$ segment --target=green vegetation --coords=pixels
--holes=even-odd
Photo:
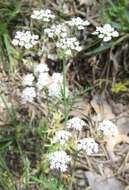
[[[79,189],[76,178],[76,170],[89,171],[96,171],[100,174],[102,173],[96,169],[98,163],[109,162],[108,154],[104,144],[106,140],[99,133],[97,128],[99,124],[99,114],[91,102],[94,93],[99,94],[107,93],[111,95],[113,100],[118,96],[122,94],[121,100],[128,100],[129,76],[128,55],[129,47],[128,43],[129,35],[129,0],[124,0],[116,1],[110,0],[107,2],[101,1],[100,5],[96,2],[90,6],[84,4],[80,5],[72,1],[46,1],[40,0],[36,1],[30,0],[26,1],[18,0],[6,0],[0,3],[0,116],[0,189],[5,190],[68,190]],[[61,161],[53,164],[51,157],[54,152],[58,153],[61,151],[66,152],[66,163],[62,166],[63,159],[60,154],[58,156]],[[41,18],[36,12],[38,18],[34,18],[34,10],[41,10],[51,10],[46,17]],[[81,148],[82,138],[91,140],[91,147],[87,148],[85,144]],[[56,137],[58,131],[65,131],[67,138],[63,139],[65,135],[59,139]],[[116,171],[112,175],[120,175],[127,186],[127,182],[123,176],[125,171],[117,174]],[[70,23],[71,19],[76,17],[80,19],[78,24],[77,20]],[[85,188],[89,188],[90,184],[86,181]],[[97,8],[97,17],[96,14],[95,5]],[[88,16],[88,10],[90,10],[90,16]],[[97,27],[101,27],[101,29],[97,31]],[[17,32],[21,32],[17,38]],[[103,30],[106,26],[106,32]],[[75,119],[74,124],[72,119]],[[87,101],[84,100],[86,96]],[[68,142],[62,142],[63,140]]]

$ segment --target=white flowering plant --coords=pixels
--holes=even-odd
[[[33,14],[32,12],[31,18],[37,20],[45,22],[49,22],[54,19],[55,19],[55,16],[50,9],[43,9],[39,10],[33,10]]]
[[[118,133],[118,128],[117,127],[112,121],[108,120],[102,120],[104,121],[100,122],[98,127],[97,130],[105,136],[108,137],[110,136],[113,137],[117,136],[119,132]]]
[[[24,31],[25,30],[21,31],[17,31],[15,35],[13,41],[12,39],[12,44],[15,46],[24,47],[25,49],[29,49],[34,47],[34,46],[38,44],[39,36],[34,34],[32,34],[32,32],[28,30],[29,31]]]
[[[9,97],[7,101],[2,99],[0,94],[0,116],[0,131],[1,145],[0,149],[1,153],[0,162],[2,166],[0,169],[0,178],[5,185],[1,187],[6,189],[6,184],[8,190],[23,189],[31,189],[40,190],[44,189],[53,190],[64,190],[76,188],[80,189],[76,184],[76,174],[79,166],[83,170],[100,169],[99,164],[93,165],[96,163],[103,162],[109,162],[105,147],[105,141],[101,141],[109,138],[113,140],[120,135],[117,126],[111,120],[104,120],[96,124],[96,117],[94,112],[101,115],[94,104],[90,99],[93,95],[91,91],[100,88],[101,79],[97,80],[101,70],[98,65],[101,64],[103,69],[103,76],[107,68],[103,68],[103,64],[98,54],[106,47],[113,47],[110,54],[111,61],[115,64],[115,44],[119,48],[119,44],[128,39],[129,35],[124,37],[119,27],[111,22],[103,22],[103,26],[96,18],[88,16],[88,11],[93,7],[89,5],[84,6],[87,10],[83,13],[81,4],[79,11],[71,7],[77,2],[61,1],[44,1],[44,5],[38,1],[32,1],[33,6],[26,9],[26,1],[24,1],[25,5],[21,8],[25,10],[22,14],[18,13],[18,17],[10,22],[6,30],[10,29],[13,23],[13,27],[10,32],[12,40],[8,40],[8,36],[3,32],[4,24],[0,24],[0,36],[1,40],[0,44],[4,42],[4,51],[9,62],[15,65],[15,72],[8,77],[1,65],[0,68],[0,92],[6,96]],[[15,176],[9,173],[9,172],[18,167],[19,172]],[[8,170],[2,159],[7,156],[7,166],[10,165]],[[124,54],[124,48],[129,45],[125,43],[122,49],[122,57]],[[73,101],[77,98],[82,101],[77,104]],[[109,69],[106,76],[109,77],[109,83],[111,83]],[[14,186],[8,186],[10,182],[14,182]],[[2,54],[3,48],[0,49],[0,59]],[[84,87],[88,84],[90,86],[88,90]],[[9,179],[8,184],[3,182]],[[83,5],[87,1],[81,1]],[[12,108],[14,103],[15,112]],[[6,120],[4,125],[2,119]],[[105,84],[105,79],[101,81]],[[88,188],[85,183],[84,188]],[[4,60],[3,56],[0,60]],[[120,69],[116,67],[116,71]],[[96,102],[99,104],[98,98]],[[8,115],[4,114],[8,111]],[[78,177],[82,176],[82,172]],[[85,101],[85,96],[88,101]],[[17,13],[18,7],[15,11]],[[64,13],[61,12],[65,9]]]
[[[98,35],[98,38],[103,39],[103,42],[108,42],[112,40],[112,38],[120,37],[119,36],[118,30],[117,32],[110,24],[105,24],[103,27],[99,26],[100,27],[96,27],[96,31],[91,34],[96,35]]]
[[[36,94],[38,95],[40,91],[42,91],[44,88],[47,89],[48,93],[48,96],[52,98],[57,98],[61,99],[63,95],[62,91],[63,87],[63,75],[60,73],[56,73],[56,72],[51,75],[49,73],[49,69],[47,65],[42,63],[43,64],[39,64],[36,66],[34,66],[34,73],[28,74],[23,77],[22,86],[24,87],[23,92],[21,97],[24,103],[25,102],[31,102],[36,98]],[[67,95],[68,98],[68,87],[66,87]]]
[[[84,30],[85,28],[86,27],[90,25],[90,22],[87,20],[85,20],[79,17],[75,17],[70,20],[65,22],[71,27],[75,27],[79,30]]]
[[[93,138],[89,137],[90,138],[86,138],[80,139],[78,143],[77,144],[77,150],[80,151],[81,151],[81,150],[86,152],[88,154],[86,155],[91,155],[98,152],[98,145]]]

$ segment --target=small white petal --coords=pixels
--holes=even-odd
[[[116,31],[112,32],[112,34],[113,37],[118,37],[119,35],[120,34]]]
[[[104,42],[112,41],[110,40],[112,39],[111,36],[105,36],[103,39]]]

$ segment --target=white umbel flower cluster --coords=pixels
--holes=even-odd
[[[77,145],[77,150],[80,151],[82,150],[86,152],[88,156],[89,155],[93,155],[91,154],[99,152],[98,151],[98,145],[93,138],[89,137],[87,138],[86,138],[79,140],[78,144]]]
[[[30,103],[33,102],[33,101],[36,96],[36,92],[34,87],[27,87],[23,90],[22,95],[22,99],[23,103],[30,102]]]
[[[43,9],[39,10],[33,10],[33,12],[31,16],[32,19],[41,20],[45,22],[49,22],[54,19],[55,19],[55,15],[53,14],[51,10],[47,9]]]
[[[49,71],[49,69],[47,65],[48,64],[41,63],[37,65],[34,70],[35,73],[38,74],[44,73]]]
[[[66,22],[69,26],[75,27],[79,30],[84,30],[86,26],[89,26],[90,24],[88,20],[83,20],[83,19],[79,17],[74,17],[76,18],[73,18],[70,20]]]
[[[86,126],[86,124],[83,120],[78,117],[72,117],[74,118],[70,119],[67,121],[67,125],[66,125],[68,129],[75,129],[79,131],[81,131],[84,126]]]
[[[22,85],[25,86],[32,86],[34,79],[34,75],[32,74],[28,74],[24,76],[23,79]]]
[[[57,83],[62,84],[63,80],[63,75],[60,73],[53,73],[52,77],[52,81]]]
[[[33,74],[28,74],[24,76],[23,79],[22,85],[25,87],[23,91],[21,96],[22,98],[22,102],[24,103],[29,102],[33,102],[33,101],[36,96],[36,91],[34,87],[32,87],[33,83],[33,82],[35,78]]]
[[[54,142],[58,142],[63,145],[64,144],[68,141],[71,136],[72,136],[70,132],[63,130],[59,130],[61,131],[57,131],[54,138]]]
[[[63,89],[63,75],[60,73],[54,73],[51,78],[51,83],[48,87],[48,95],[51,97],[57,97],[57,98],[61,97],[61,93]],[[65,93],[67,97],[68,95],[68,88],[66,85],[66,92]]]
[[[57,48],[62,49],[66,55],[72,55],[72,52],[75,51],[80,52],[82,49],[82,47],[81,47],[79,42],[76,37],[67,37],[65,38],[61,38],[56,44]]]
[[[54,82],[55,83],[50,84],[48,88],[48,95],[51,97],[55,97],[59,98],[61,95],[61,87],[63,87],[59,84],[58,86],[58,83]]]
[[[34,73],[35,73],[37,77],[37,81],[36,85],[39,91],[40,90],[41,90],[45,87],[49,85],[51,79],[49,74],[48,73],[49,69],[47,65],[48,64],[42,63],[38,64],[34,69]]]
[[[33,102],[36,97],[36,89],[33,87],[34,83],[33,85],[35,78],[35,76],[31,73],[32,74],[28,74],[23,77],[23,80],[22,85],[25,87],[22,93],[22,99],[23,103],[29,102]],[[39,64],[35,67],[35,71],[34,71],[37,76],[37,81],[36,85],[40,91],[44,86],[48,85],[49,82],[50,84],[50,78],[48,74],[48,70],[49,70],[46,64]]]
[[[49,38],[62,37],[63,38],[67,36],[68,30],[68,29],[65,24],[58,24],[56,25],[52,25],[51,28],[47,28],[43,31],[48,35]]]
[[[12,43],[14,46],[18,46],[23,47],[27,49],[29,49],[36,45],[38,43],[39,37],[40,36],[31,33],[31,31],[17,31],[15,35],[13,41],[12,39]]]
[[[62,172],[66,172],[68,168],[68,164],[71,160],[70,156],[68,155],[67,154],[65,151],[61,150],[62,151],[57,151],[50,154],[49,159],[50,167],[51,169],[55,169],[60,171]]]
[[[98,38],[103,39],[104,43],[105,42],[111,41],[113,37],[118,37],[119,35],[118,31],[116,31],[110,24],[106,24],[102,27],[96,27],[96,31],[91,34],[98,35]]]
[[[109,120],[103,120],[99,125],[97,130],[101,132],[102,132],[103,135],[108,137],[112,136],[113,137],[118,135],[118,129],[116,125],[114,123]]]
[[[50,77],[48,73],[40,73],[38,77],[37,84],[38,89],[41,90],[45,87],[49,85],[50,83],[51,78]]]
[[[34,72],[36,73],[37,77],[37,82],[36,86],[37,86],[39,90],[41,90],[45,87],[47,87],[48,91],[48,95],[52,97],[59,97],[61,94],[61,90],[63,86],[63,75],[60,73],[53,73],[53,74],[51,77],[48,72],[49,70],[48,66],[45,64],[39,64],[38,66],[37,64],[37,68],[36,66]]]

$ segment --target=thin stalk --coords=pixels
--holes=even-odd
[[[73,155],[75,156],[75,159],[73,159],[73,164],[71,173],[71,177],[70,181],[69,188],[68,190],[72,190],[73,188],[73,184],[75,175],[76,167],[76,161],[77,155]]]
[[[7,53],[8,60],[9,64],[8,62],[9,65],[7,65],[7,70],[8,72],[12,72],[13,71],[14,61],[12,55],[12,51],[8,36],[7,34],[3,34],[3,38]]]
[[[65,58],[63,61],[63,98],[64,110],[64,114],[65,126],[66,128],[66,125],[68,117],[68,113],[67,109],[68,111],[67,106],[68,106],[67,103],[67,94],[66,89],[67,91],[66,86],[67,86],[66,77],[66,72],[67,74],[66,69],[66,65],[67,61]]]
[[[24,173],[25,177],[24,175],[25,179],[24,184],[26,190],[29,190],[29,170],[28,172],[29,167],[29,163],[24,153],[23,152],[21,147],[17,139],[16,140],[17,148],[18,148],[22,161],[24,165]]]
[[[100,16],[102,20],[103,24],[104,22],[104,18],[105,20],[104,15],[104,7],[105,9],[104,4],[104,0],[101,0],[100,3]]]

